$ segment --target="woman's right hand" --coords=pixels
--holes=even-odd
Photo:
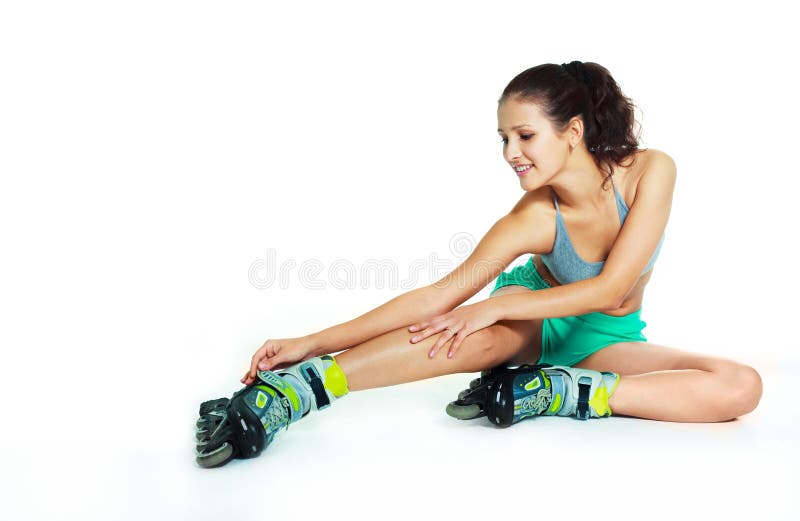
[[[312,343],[308,337],[268,340],[256,351],[252,358],[249,371],[245,374],[241,380],[245,385],[249,385],[256,380],[256,372],[263,370],[273,370],[277,368],[283,368],[295,362],[307,360],[314,356]]]

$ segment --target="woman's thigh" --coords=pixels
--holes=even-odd
[[[691,369],[698,369],[708,371],[716,371],[725,369],[739,364],[732,360],[725,358],[686,351],[647,342],[623,342],[610,345],[592,354],[575,365],[577,367],[601,371],[612,371],[622,375],[632,375],[664,370]]]
[[[496,342],[500,351],[505,347],[510,348],[507,359],[502,361],[509,365],[519,365],[524,363],[533,364],[537,362],[541,355],[541,343],[542,319],[534,320],[501,320],[491,326],[496,333]],[[533,291],[525,286],[517,285],[509,285],[499,289],[489,298],[515,293],[529,292]]]

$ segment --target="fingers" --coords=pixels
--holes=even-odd
[[[251,360],[250,368],[248,372],[248,378],[254,378],[256,374],[257,370],[257,366],[259,362],[263,357],[263,347],[257,351],[253,356]]]
[[[447,355],[448,358],[453,358],[456,352],[466,336],[462,336],[462,331],[460,331],[453,337],[453,341]]]
[[[276,346],[274,342],[267,340],[262,347],[258,349],[251,359],[250,367],[248,371],[240,381],[246,385],[248,385],[255,381],[257,372],[260,370],[264,370],[269,369],[269,366],[273,364],[269,359],[270,358],[276,356]],[[266,363],[267,367],[263,368],[261,366]],[[264,358],[268,358],[265,362]]]
[[[409,327],[409,332],[414,332],[425,328],[430,324],[427,322],[424,322],[420,323],[414,324]]]
[[[426,329],[430,326],[430,322],[421,322],[423,323],[415,324],[409,327],[409,331],[412,332],[421,331],[421,333],[411,338],[410,341],[411,343],[415,343],[428,337],[431,333]]]
[[[444,331],[434,344],[428,354],[428,358],[433,358],[436,354],[447,342],[453,341],[448,351],[447,358],[453,358],[467,334],[462,334],[465,327],[447,326],[445,322],[436,323],[436,319],[431,321],[414,324],[408,327],[409,332],[422,331],[410,339],[410,343],[417,343],[434,334]]]
[[[432,322],[422,322],[416,330],[421,330],[421,332],[410,339],[410,343],[416,343],[423,340],[428,337],[443,330],[446,324],[442,323],[436,324]]]
[[[429,358],[433,358],[439,350],[443,346],[448,342],[454,339],[457,334],[452,328],[447,328],[443,334],[439,337],[432,348],[428,354]],[[451,356],[448,356],[449,359]]]
[[[281,357],[279,353],[270,359],[263,359],[257,362],[257,371],[273,370],[285,368],[283,366],[287,365]],[[249,385],[256,380],[256,374],[249,371],[239,380],[246,385]]]
[[[271,370],[275,369],[275,368],[284,361],[280,355],[276,355],[271,358],[263,360],[258,363],[258,370],[262,371],[267,370]]]

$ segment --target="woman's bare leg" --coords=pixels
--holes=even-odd
[[[716,422],[729,420],[745,414],[755,409],[761,397],[762,385],[760,376],[754,368],[723,358],[697,354],[663,346],[642,342],[612,344],[581,361],[576,367],[605,371],[613,371],[621,375],[618,386],[609,400],[609,405],[613,413],[657,420],[681,422]]]
[[[427,355],[441,333],[412,344],[409,340],[415,333],[410,333],[406,327],[385,333],[336,355],[336,361],[345,374],[351,391],[394,385],[448,374],[476,372],[495,366],[503,362],[524,359],[532,364],[538,359],[541,348],[540,333],[541,321],[501,321],[491,326],[478,331],[465,338],[454,357],[449,360],[446,356],[450,343],[446,343],[432,359]],[[514,292],[531,290],[518,286],[508,286],[496,292],[494,296]]]

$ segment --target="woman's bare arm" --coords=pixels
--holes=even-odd
[[[444,311],[441,292],[432,286],[426,286],[409,291],[354,319],[328,328],[308,336],[308,340],[312,346],[312,354],[316,356],[336,352],[364,342],[386,332],[411,323],[418,319],[437,314]]]
[[[495,278],[516,258],[539,247],[536,234],[530,232],[527,212],[518,205],[514,210],[496,222],[481,240],[468,258],[448,275],[433,284],[407,292],[354,319],[307,336],[313,354],[320,355],[343,350],[385,333],[450,311],[473,296]]]

